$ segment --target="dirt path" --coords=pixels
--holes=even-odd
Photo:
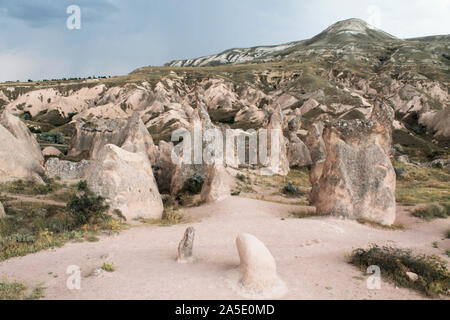
[[[413,249],[420,253],[441,254],[450,248],[450,240],[442,240],[444,231],[449,228],[449,220],[442,220],[426,223],[410,217],[400,208],[399,219],[408,229],[404,231],[389,231],[371,228],[354,222],[330,218],[298,219],[284,218],[297,207],[234,197],[222,202],[186,210],[188,214],[198,220],[190,225],[196,227],[195,254],[199,261],[192,265],[180,265],[175,262],[178,244],[188,224],[169,227],[145,226],[134,227],[114,237],[106,237],[95,243],[71,243],[62,248],[13,259],[0,263],[0,276],[36,285],[42,283],[46,288],[45,299],[242,299],[231,288],[228,275],[238,267],[239,260],[234,240],[239,232],[252,233],[265,243],[276,259],[280,276],[288,286],[288,292],[283,299],[423,299],[421,295],[407,289],[400,289],[383,281],[381,290],[371,291],[367,289],[364,275],[356,268],[346,263],[345,255],[355,248],[374,243]],[[82,271],[81,290],[69,291],[66,286],[67,276],[66,271],[69,265],[78,265]],[[105,262],[114,262],[117,271],[94,276],[90,274]],[[432,244],[437,240],[440,249],[433,249]]]

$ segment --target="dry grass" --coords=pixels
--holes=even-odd
[[[402,175],[398,177],[396,194],[397,202],[402,205],[412,205],[432,203],[439,203],[441,204],[450,203],[450,173],[449,169],[425,168],[408,166],[394,161],[394,166],[404,171]]]
[[[365,272],[368,267],[374,265],[379,266],[384,277],[400,286],[415,289],[429,296],[434,297],[440,294],[446,295],[450,295],[450,274],[447,268],[447,263],[439,257],[422,255],[418,256],[413,255],[411,251],[388,247],[380,247],[373,245],[368,249],[355,249],[349,259],[350,263],[361,268]],[[407,275],[407,271],[417,274],[419,277],[417,281],[411,281]]]
[[[36,287],[31,289],[26,286],[25,284],[17,282],[8,282],[4,279],[0,281],[0,300],[36,300],[41,299],[44,295],[45,288],[41,286]]]

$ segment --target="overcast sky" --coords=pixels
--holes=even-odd
[[[13,80],[42,79],[96,75],[119,75],[126,74],[139,67],[150,65],[161,65],[175,59],[196,57],[216,53],[230,48],[282,43],[310,38],[337,21],[354,17],[363,19],[396,36],[403,38],[450,33],[450,0],[243,0],[0,0],[0,81]],[[66,27],[67,7],[74,4],[81,8],[81,30],[70,30]]]

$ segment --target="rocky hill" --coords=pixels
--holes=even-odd
[[[164,67],[143,67],[125,76],[108,79],[101,79],[0,84],[0,108],[23,118],[31,131],[37,134],[42,146],[56,145],[62,152],[72,154],[80,128],[96,126],[95,119],[108,119],[110,127],[101,125],[108,130],[113,130],[115,119],[128,119],[136,110],[157,145],[161,141],[170,141],[171,133],[177,128],[190,126],[190,115],[203,103],[214,125],[236,129],[262,128],[269,125],[271,114],[280,106],[283,113],[283,127],[288,138],[305,142],[307,132],[314,122],[335,119],[366,119],[370,117],[375,99],[383,99],[395,109],[394,142],[414,160],[424,162],[447,157],[450,131],[449,92],[450,73],[449,36],[440,36],[403,40],[377,29],[358,19],[350,19],[335,24],[311,39],[282,45],[230,50],[214,56],[172,62]]]

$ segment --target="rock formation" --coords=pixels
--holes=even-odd
[[[391,145],[391,133],[394,114],[390,107],[378,103],[374,108],[371,120],[353,120],[347,121],[337,120],[326,124],[323,136],[327,151],[327,157],[325,161],[322,174],[318,183],[317,198],[315,202],[318,214],[327,215],[342,216],[355,219],[362,218],[386,225],[391,225],[395,222],[396,214],[395,192],[396,184],[396,175],[389,157]]]
[[[132,153],[122,149],[114,145],[108,144],[103,147],[97,158],[88,169],[86,174],[88,186],[94,193],[105,198],[111,210],[119,210],[128,221],[137,218],[148,218],[161,219],[164,210],[162,199],[155,180],[150,162],[146,154],[140,153]]]
[[[248,234],[240,234],[236,240],[236,244],[240,259],[240,277],[239,284],[243,291],[249,294],[253,293],[258,296],[271,296],[282,295],[284,290],[284,286],[277,274],[277,269],[275,260],[270,252],[262,242],[252,235]]]
[[[14,117],[5,111],[2,116],[0,122],[0,182],[4,182],[19,179],[24,179],[33,180],[38,183],[43,184],[44,182],[40,176],[45,172],[42,166],[43,157],[35,139],[23,123],[18,119],[14,119]]]
[[[6,218],[6,214],[2,203],[0,201],[0,219]]]
[[[47,147],[42,150],[42,151],[43,156],[47,157],[50,156],[58,157],[62,155],[62,152],[56,148],[54,147]]]
[[[309,150],[300,138],[294,132],[290,132],[290,141],[288,149],[288,161],[291,168],[295,168],[304,167],[308,166],[312,164],[311,156]]]
[[[283,129],[283,114],[281,108],[278,106],[274,111],[270,119],[269,125],[267,127],[267,135],[268,139],[267,143],[268,149],[268,155],[269,164],[265,167],[261,169],[261,173],[267,175],[287,175],[289,171],[289,164],[287,154],[287,140],[284,136]]]
[[[179,244],[178,251],[178,257],[177,262],[182,264],[187,263],[192,263],[194,260],[193,253],[193,249],[195,234],[195,229],[191,227],[189,227],[186,231],[183,237],[183,238]]]
[[[227,171],[225,167],[222,163],[216,163],[211,165],[207,166],[206,178],[201,192],[201,200],[208,203],[223,200],[230,197],[232,188],[233,188],[234,180],[231,176]]]
[[[17,139],[25,146],[31,156],[42,165],[44,163],[44,159],[39,145],[34,136],[27,127],[22,121],[22,120],[6,111],[4,111],[0,118],[0,124],[4,127]]]
[[[142,121],[138,113],[136,112],[130,117],[125,119],[117,118],[113,119],[101,118],[96,118],[86,121],[79,119],[75,122],[76,133],[72,143],[71,149],[67,156],[76,157],[82,156],[91,159],[96,159],[101,149],[107,144],[113,144],[122,148],[130,152],[141,152],[146,153],[152,163],[156,162],[157,151],[152,138]]]
[[[317,197],[318,187],[318,183],[322,174],[323,168],[327,155],[325,143],[322,136],[324,127],[322,122],[318,122],[313,124],[308,132],[306,143],[310,151],[311,159],[312,164],[310,170],[310,179],[312,186],[312,190],[309,199],[311,205],[315,204]]]
[[[87,170],[92,163],[89,161],[83,160],[80,162],[73,162],[62,160],[58,158],[51,158],[46,161],[45,166],[45,170],[48,177],[54,178],[58,177],[64,180],[74,180],[83,179]]]

